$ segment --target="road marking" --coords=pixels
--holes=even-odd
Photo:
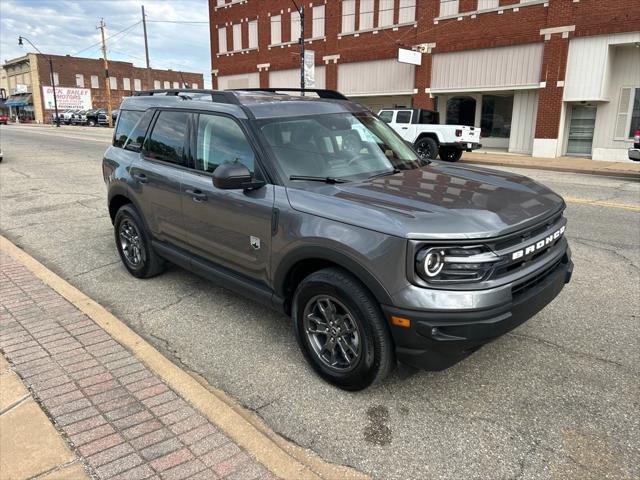
[[[252,420],[251,414],[237,405],[226,394],[217,391],[207,384],[203,384],[194,376],[174,364],[128,326],[98,303],[51,271],[34,258],[0,234],[0,249],[15,258],[40,279],[95,322],[115,340],[129,350],[178,394],[216,425],[240,446],[277,476],[284,479],[307,480],[335,479],[362,480],[370,480],[369,476],[352,468],[333,464],[325,461],[312,451],[297,446],[279,436],[264,425]]]
[[[583,199],[571,197],[564,197],[565,202],[574,204],[583,205],[588,205],[599,206],[609,208],[623,209],[627,210],[640,212],[640,206],[636,205],[619,203],[615,203],[603,201]]]

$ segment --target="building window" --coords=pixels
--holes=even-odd
[[[459,10],[459,0],[440,0],[440,16],[447,16],[454,15],[458,14]]]
[[[475,122],[476,101],[473,97],[465,96],[458,96],[448,99],[446,107],[446,124],[451,125],[462,125],[473,126]]]
[[[137,91],[141,91],[142,89],[141,80],[139,79],[134,79],[134,90]]]
[[[379,4],[378,27],[387,27],[393,25],[394,13],[394,0],[379,0]]]
[[[242,24],[234,24],[233,27],[233,50],[236,51],[242,50]]]
[[[312,34],[313,38],[321,38],[325,36],[325,6],[323,5],[313,7],[312,16],[313,20],[312,27]]]
[[[92,75],[91,78],[91,88],[98,89],[99,87],[99,79],[97,75]]]
[[[499,5],[499,0],[478,0],[478,10],[485,10],[497,8]]]
[[[55,72],[54,71],[53,76],[54,85],[57,86],[59,85],[59,76],[57,72]]]
[[[179,89],[180,87],[180,83],[176,81],[174,81],[173,84],[173,88],[175,89]]]
[[[258,48],[258,24],[257,20],[248,22],[248,39],[249,43],[248,48],[253,49]]]
[[[615,140],[627,140],[633,137],[636,130],[640,129],[640,87],[622,87],[618,106],[618,110],[614,136]]]
[[[342,0],[342,33],[351,33],[355,31],[355,0]]]
[[[276,45],[281,43],[281,15],[271,16],[271,44]]]
[[[192,86],[193,89],[197,89],[199,88],[197,83],[193,83]]]
[[[223,27],[218,29],[218,37],[219,49],[219,53],[226,53],[227,51],[227,40],[226,29],[227,28]]]
[[[290,15],[290,41],[293,42],[299,40],[301,33],[300,17],[299,12],[293,11]]]
[[[223,6],[226,2],[226,0],[217,0],[217,6]]]
[[[161,89],[161,82],[158,80],[154,80],[154,89],[157,90]]]
[[[374,10],[374,4],[373,0],[360,0],[359,25],[359,30],[367,30],[373,28]]]
[[[164,81],[163,84],[163,88],[166,89],[170,89],[171,87],[170,81]]]
[[[129,91],[131,90],[130,79],[128,78],[123,78],[123,90]]]
[[[82,74],[76,74],[75,76],[75,80],[76,86],[80,88],[84,88],[84,75]]]
[[[416,0],[400,0],[399,9],[399,24],[403,24],[413,22],[415,21],[416,5]]]
[[[493,95],[483,94],[482,99],[481,122],[481,136],[486,137],[509,138],[512,118],[513,106],[513,95]]]
[[[113,90],[117,90],[117,78],[115,77],[109,77],[109,81],[110,89]]]

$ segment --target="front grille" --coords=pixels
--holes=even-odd
[[[532,288],[544,282],[546,278],[555,272],[558,267],[562,264],[566,262],[564,257],[549,266],[532,277],[513,286],[511,291],[514,298],[525,293]]]
[[[562,218],[562,212],[559,212],[542,223],[528,228],[524,230],[511,235],[496,242],[492,247],[496,251],[504,250],[516,246],[553,228]]]

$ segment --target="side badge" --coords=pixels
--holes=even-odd
[[[250,236],[250,244],[253,249],[256,250],[260,249],[261,245],[260,240],[259,238],[254,236]]]

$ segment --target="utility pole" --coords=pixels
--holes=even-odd
[[[299,8],[295,1],[295,0],[291,0],[299,14],[300,22],[300,37],[299,41],[300,45],[300,86],[302,90],[302,96],[304,96],[305,84],[305,46],[304,42],[305,36],[304,8],[304,3]]]
[[[146,60],[147,78],[147,89],[150,90],[153,88],[151,74],[148,45],[147,31],[146,22],[146,17],[144,7],[144,5],[141,6],[142,14],[142,20],[144,37],[145,53]]]
[[[111,94],[110,85],[110,80],[108,68],[107,51],[105,40],[105,36],[104,31],[105,26],[103,18],[101,18],[100,25],[102,43],[103,61],[105,72],[105,82],[107,98],[107,105],[108,125],[111,129],[113,127],[112,114]]]

